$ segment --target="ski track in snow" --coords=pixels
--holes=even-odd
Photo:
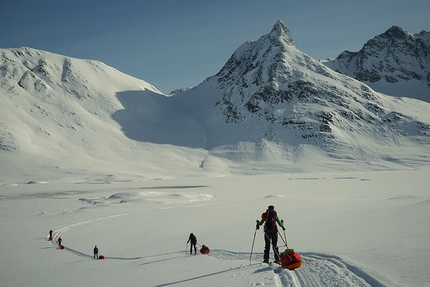
[[[273,272],[273,280],[274,286],[286,286],[297,287],[306,286],[315,287],[332,286],[385,287],[380,282],[356,266],[350,264],[338,256],[319,253],[307,252],[300,253],[302,257],[302,267],[291,271],[283,268],[275,264],[256,263],[257,258],[262,259],[263,253],[255,253],[251,255],[249,252],[236,252],[220,249],[213,249],[208,256],[214,259],[220,260],[241,261],[239,268],[247,267],[242,262],[251,260],[248,267],[252,266],[256,266],[257,270],[254,272]],[[114,217],[132,215],[131,213],[125,213],[77,223],[61,228],[54,232],[52,243],[58,248],[58,239],[62,233],[70,230],[77,226],[94,222],[100,220],[108,219]],[[111,257],[105,256],[106,259],[115,260],[130,260],[149,259],[156,260],[155,262],[164,260],[157,260],[156,256],[144,257],[140,256],[136,257]],[[84,253],[69,247],[65,245],[65,250],[84,258],[93,259],[93,255]],[[171,255],[178,254],[174,257],[184,257],[178,255],[185,253],[182,251],[167,253]],[[159,254],[162,256],[167,254]]]
[[[140,211],[142,212],[132,213],[127,213],[108,216],[95,219],[81,222],[69,225],[61,228],[55,231],[53,236],[52,243],[58,247],[58,238],[59,238],[61,234],[74,228],[78,226],[79,226],[92,223],[97,221],[109,219],[114,217],[125,216],[133,215],[135,214],[147,212],[148,211]],[[81,252],[77,250],[71,248],[64,245],[65,246],[65,250],[72,252],[79,256],[89,258],[93,258],[93,255],[89,255]],[[135,260],[143,258],[141,257],[134,257],[130,258],[122,257],[105,257],[105,258],[121,260]]]
[[[316,253],[305,252],[301,254],[303,260],[302,267],[291,271],[277,266],[275,263],[269,265],[274,273],[274,282],[276,286],[290,286],[294,287],[309,286],[313,287],[332,286],[336,286],[381,287],[385,286],[361,269],[346,262],[338,256]],[[250,253],[233,252],[224,250],[212,250],[209,256],[217,259],[228,260],[249,260]],[[263,253],[255,253],[253,258],[263,258]],[[267,265],[261,262],[261,267]]]

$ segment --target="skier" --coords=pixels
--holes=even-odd
[[[189,238],[187,242],[187,245],[190,241],[190,254],[192,254],[192,251],[194,245],[194,253],[196,254],[197,247],[196,249],[197,239],[196,237],[192,232],[189,236]]]
[[[62,241],[63,241],[61,237],[59,237],[58,240],[59,247],[60,249],[62,245]]]
[[[98,250],[97,246],[96,245],[93,250],[94,256],[93,258],[95,258],[99,259]]]
[[[53,238],[53,232],[51,229],[49,232],[50,237],[49,235],[49,240],[52,240]]]
[[[262,219],[257,221],[256,230],[264,223],[264,236],[265,242],[264,259],[263,263],[269,263],[269,259],[270,245],[272,244],[275,259],[274,263],[280,264],[279,252],[277,247],[278,235],[278,229],[276,223],[280,225],[283,230],[285,230],[283,223],[278,217],[273,205],[270,205],[266,211],[266,212],[261,215]]]

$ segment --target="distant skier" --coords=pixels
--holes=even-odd
[[[99,255],[98,254],[99,251],[96,245],[93,250],[94,256],[93,258],[95,258],[99,259]]]
[[[192,254],[192,250],[194,246],[194,252],[196,255],[197,247],[196,249],[197,239],[196,237],[192,232],[189,236],[189,238],[187,242],[188,244],[190,241],[190,254]]]
[[[53,232],[51,229],[49,232],[50,237],[49,235],[49,240],[52,240],[53,238]]]
[[[257,221],[256,229],[258,229],[264,222],[264,236],[265,242],[264,259],[263,263],[269,263],[269,259],[270,245],[272,245],[273,250],[275,259],[274,263],[280,264],[279,250],[277,246],[278,236],[278,229],[276,223],[280,225],[283,230],[285,230],[283,223],[278,217],[273,205],[270,205],[266,211],[266,212],[261,215],[262,219]]]
[[[59,247],[60,249],[62,245],[62,241],[63,241],[61,237],[59,237],[58,240]]]

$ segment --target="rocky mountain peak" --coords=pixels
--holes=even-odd
[[[380,35],[388,38],[395,39],[395,38],[399,39],[403,39],[409,36],[409,33],[405,31],[405,30],[398,26],[395,25],[382,34]]]
[[[296,47],[290,32],[289,30],[281,20],[278,20],[273,27],[271,31],[268,35],[269,38],[273,41],[281,41],[286,44],[291,46]]]
[[[266,82],[274,83],[278,81],[277,76],[282,74],[282,66],[286,61],[285,56],[290,49],[297,50],[289,30],[283,22],[279,20],[274,25],[270,33],[262,36],[256,41],[248,41],[238,48],[217,75],[220,87],[224,88],[229,85],[236,85],[249,87],[262,85]],[[279,69],[280,73],[277,72]]]
[[[408,32],[397,26],[392,26],[390,29],[366,42],[361,50],[357,52],[344,51],[337,58],[325,61],[323,61],[325,65],[338,72],[345,74],[365,83],[370,85],[374,89],[384,93],[396,96],[405,96],[419,99],[429,101],[430,89],[430,37],[428,32],[423,31],[418,34],[413,34]],[[405,88],[399,90],[398,84],[402,84]]]
[[[270,141],[289,142],[296,135],[302,142],[332,145],[332,144],[348,146],[344,140],[341,130],[351,132],[351,139],[357,134],[376,134],[380,132],[377,127],[383,126],[385,132],[394,134],[403,132],[405,128],[412,130],[414,135],[421,133],[426,134],[430,129],[429,125],[416,122],[410,116],[394,112],[384,105],[384,99],[366,85],[349,77],[338,74],[302,52],[292,45],[293,42],[289,31],[282,22],[277,21],[270,33],[253,42],[247,42],[238,48],[219,73],[206,82],[216,85],[209,88],[207,86],[197,87],[193,92],[194,94],[205,93],[210,90],[215,91],[214,98],[216,98],[214,112],[209,112],[205,121],[237,127],[238,131],[236,135],[243,134],[252,135],[253,139],[247,138],[245,140],[257,140],[262,137]],[[208,134],[207,142],[216,141]],[[392,122],[397,122],[396,126],[388,126]],[[394,27],[392,33],[397,33],[398,28]],[[382,47],[375,46],[375,52]]]

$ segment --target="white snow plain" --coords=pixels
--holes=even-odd
[[[430,173],[426,168],[418,170],[291,173],[267,175],[184,178],[177,178],[134,181],[97,181],[60,183],[32,182],[25,184],[1,184],[0,189],[0,205],[1,253],[0,269],[1,286],[295,286],[426,286],[430,280],[428,269],[430,261],[430,190]],[[252,256],[251,251],[256,221],[271,203],[285,222],[286,233],[280,232],[279,245],[282,252],[286,243],[302,255],[304,266],[293,271],[263,264],[263,231],[257,230]],[[209,255],[189,255],[187,240],[192,231],[197,237],[199,245],[206,245],[212,250]],[[55,243],[47,240],[50,228],[54,231],[54,241],[61,236],[66,250],[60,250]],[[94,245],[98,247],[105,260],[94,260],[92,252]]]

